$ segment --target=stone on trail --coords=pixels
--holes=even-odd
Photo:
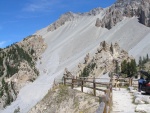
[[[135,110],[135,111],[139,113],[150,113],[150,104],[140,104],[142,105],[137,105],[137,106]]]
[[[134,102],[136,104],[144,104],[146,102],[143,102],[141,98],[136,98]]]

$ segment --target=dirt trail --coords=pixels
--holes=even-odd
[[[133,99],[132,95],[131,95],[127,89],[123,88],[122,87],[119,91],[119,89],[115,90],[114,88],[113,93],[113,103],[112,112],[110,113],[136,113],[135,110],[136,105],[132,103]]]

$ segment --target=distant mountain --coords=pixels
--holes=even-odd
[[[32,50],[40,50],[37,51],[38,57],[36,63],[36,68],[38,69],[40,76],[32,83],[28,84],[20,90],[16,100],[2,112],[7,113],[13,111],[19,107],[22,113],[26,113],[38,102],[45,96],[47,92],[52,86],[54,79],[61,79],[64,73],[64,69],[66,68],[71,71],[73,75],[77,75],[78,66],[77,65],[84,62],[84,58],[88,52],[91,58],[92,58],[96,52],[99,46],[100,42],[105,41],[110,45],[112,43],[113,45],[117,42],[121,48],[126,51],[135,58],[138,63],[139,56],[146,56],[146,54],[150,54],[150,10],[149,12],[150,6],[150,0],[119,0],[109,7],[104,9],[102,8],[98,8],[94,9],[89,12],[85,13],[77,13],[77,14],[70,12],[66,13],[60,17],[57,21],[38,31],[33,35],[40,36],[43,41],[44,42],[36,41],[37,38],[31,38],[27,41],[26,47],[35,47],[34,43],[39,47]],[[29,54],[30,49],[23,49]],[[28,42],[32,40],[32,44]]]

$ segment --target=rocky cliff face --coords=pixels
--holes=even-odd
[[[118,43],[113,44],[109,45],[105,41],[101,42],[99,48],[98,46],[97,51],[94,56],[89,54],[89,53],[85,56],[84,61],[84,63],[79,63],[78,67],[78,71],[76,73],[77,76],[82,77],[98,77],[98,76],[108,72],[114,72],[116,70],[120,71],[121,66],[121,62],[123,62],[125,60],[129,61],[133,58],[129,57],[129,56],[127,52],[119,47]],[[65,71],[64,76],[73,76],[73,74],[71,72],[70,73],[66,67]],[[117,68],[119,69],[116,69]]]
[[[47,31],[49,32],[50,31],[54,31],[55,30],[66,23],[66,22],[70,21],[74,21],[73,20],[83,16],[94,16],[100,13],[103,9],[101,8],[96,8],[86,13],[77,13],[77,14],[70,12],[68,12],[64,14],[55,22],[48,27]]]
[[[39,56],[43,53],[46,48],[46,46],[41,36],[40,36],[33,35],[29,36],[22,41],[18,43],[13,44],[4,49],[1,49],[0,52],[0,108],[6,107],[8,105],[13,101],[15,100],[19,91],[25,84],[29,82],[33,82],[37,77],[39,73],[35,66],[36,64],[36,60],[40,58]]]
[[[73,20],[83,16],[95,16],[99,14],[103,11],[105,16],[101,19],[97,18],[95,26],[99,27],[103,27],[109,29],[110,29],[114,26],[119,22],[123,20],[124,17],[131,17],[135,16],[140,20],[138,21],[148,27],[150,27],[150,11],[149,9],[150,5],[150,1],[148,0],[118,0],[117,2],[110,7],[106,9],[100,8],[96,8],[86,13],[77,13],[77,14],[70,12],[64,14],[55,22],[48,27],[47,31],[53,31],[55,30],[66,23],[68,21],[73,21]]]
[[[150,9],[149,11],[150,5],[150,1],[148,0],[118,0],[116,3],[107,9],[106,8],[105,15],[102,20],[98,19],[96,21],[96,26],[99,27],[104,27],[108,29],[110,29],[114,26],[119,22],[123,20],[124,17],[132,17],[134,16],[138,18],[140,23],[144,24],[145,26],[150,27]]]
[[[32,56],[32,58],[33,56],[35,60],[40,59],[40,57],[39,57],[44,51],[47,47],[47,45],[45,43],[43,38],[41,37],[43,36],[37,35],[31,35],[29,36],[19,43],[18,44],[19,46],[25,49],[25,51],[29,52]]]

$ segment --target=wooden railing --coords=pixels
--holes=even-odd
[[[89,88],[93,90],[93,95],[96,96],[96,91],[101,91],[105,93],[105,95],[101,97],[99,97],[99,101],[100,103],[99,107],[96,113],[109,113],[111,112],[112,104],[112,84],[114,79],[110,79],[110,81],[108,82],[98,82],[95,80],[101,80],[106,78],[95,78],[79,77],[75,77],[77,78],[71,77],[64,77],[63,80],[63,84],[66,85],[71,86],[72,89],[76,87],[81,87],[81,91],[84,92],[84,87]],[[131,79],[133,78],[119,78],[120,84],[130,86],[134,86],[135,84],[133,83],[138,81],[136,80]]]
[[[137,87],[138,83],[138,79],[128,78],[121,78],[117,79],[119,80],[121,86],[132,86]],[[115,80],[116,78],[111,79],[113,80],[113,85],[115,82]]]
[[[83,77],[85,78],[81,77],[83,78],[77,78],[71,77],[73,78],[65,77],[64,78],[64,85],[68,85],[71,86],[72,90],[75,86],[80,87],[81,87],[81,91],[84,92],[84,87],[88,88],[93,89],[93,95],[96,96],[97,96],[96,93],[96,91],[101,91],[105,93],[106,94],[102,97],[99,97],[100,101],[100,106],[99,104],[100,111],[98,108],[99,112],[96,113],[110,113],[112,105],[112,81],[111,79],[108,83],[100,82],[96,82],[96,79],[101,79],[99,78],[89,78]],[[103,89],[102,87],[103,85]],[[100,87],[97,87],[98,86]]]

